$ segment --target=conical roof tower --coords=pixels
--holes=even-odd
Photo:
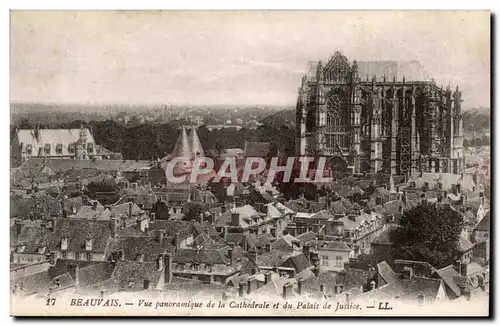
[[[193,156],[193,152],[190,145],[190,142],[187,131],[185,127],[186,126],[182,126],[182,130],[180,135],[174,148],[171,155],[173,157],[183,157],[192,158]]]
[[[204,157],[204,152],[195,127],[193,126],[191,131],[191,135],[190,140],[191,140],[190,144],[192,152],[195,157]]]

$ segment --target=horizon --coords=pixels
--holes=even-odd
[[[337,11],[194,11],[11,11],[11,98],[13,102],[45,103],[49,105],[106,106],[122,105],[139,106],[171,105],[176,106],[259,106],[272,107],[295,106],[298,87],[310,61],[327,60],[338,49],[351,61],[419,61],[427,72],[440,85],[458,85],[463,93],[464,107],[490,107],[490,29],[489,11],[444,11],[424,12],[387,11],[383,12]],[[428,53],[441,53],[440,57]]]

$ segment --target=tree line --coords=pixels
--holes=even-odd
[[[172,152],[180,132],[180,125],[190,125],[184,121],[174,121],[166,123],[147,123],[129,126],[110,119],[102,121],[88,121],[76,120],[70,123],[58,123],[39,126],[39,128],[60,128],[64,129],[86,127],[90,128],[95,140],[96,144],[102,146],[111,151],[121,153],[124,159],[130,159],[147,160],[161,158]],[[295,147],[295,130],[283,125],[279,127],[268,124],[264,124],[257,129],[241,129],[229,128],[211,131],[204,125],[198,127],[197,131],[204,150],[210,155],[217,155],[227,148],[244,148],[246,141],[252,141],[269,142],[281,151],[288,155],[293,155]],[[11,140],[16,128],[26,129],[35,127],[25,120],[16,125],[11,126]]]

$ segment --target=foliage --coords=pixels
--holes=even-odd
[[[55,124],[48,126],[40,126],[40,128],[78,128],[82,126],[91,128],[96,143],[113,152],[122,153],[124,159],[135,160],[147,160],[161,158],[172,152],[180,131],[180,121],[172,121],[168,123],[149,123],[126,125],[122,124],[110,119],[104,121],[93,121],[87,122],[80,120],[67,123]],[[287,126],[276,127],[265,124],[256,129],[241,129],[231,128],[209,131],[205,125],[200,126],[197,131],[205,152],[214,152],[218,154],[226,148],[244,148],[246,141],[272,142],[273,147],[288,155],[293,155],[295,146],[295,131]],[[32,127],[28,122],[24,120],[23,127]],[[10,129],[13,134],[15,125]]]
[[[452,264],[459,255],[457,247],[457,242],[464,224],[461,214],[450,207],[438,207],[434,204],[425,202],[405,212],[400,221],[400,227],[392,231],[390,235],[391,242],[393,243],[393,258],[414,260],[427,262],[437,268],[440,268]]]

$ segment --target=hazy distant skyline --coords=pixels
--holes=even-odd
[[[418,60],[438,84],[457,86],[463,91],[464,107],[490,107],[490,12],[397,12],[377,12],[291,11],[287,12],[143,11],[138,12],[122,11],[11,11],[11,101],[19,102],[99,104],[244,105],[295,105],[297,89],[309,61],[326,60],[338,49],[350,60],[393,60],[397,61]]]

